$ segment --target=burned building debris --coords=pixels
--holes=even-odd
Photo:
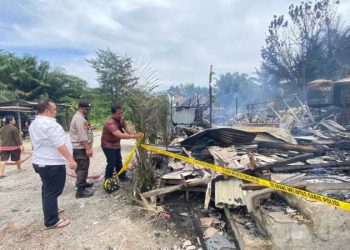
[[[187,157],[226,168],[261,179],[296,188],[302,192],[311,192],[324,197],[322,201],[309,200],[294,194],[269,188],[202,167],[194,163],[181,161],[174,158],[166,158],[166,171],[162,170],[159,189],[153,190],[143,194],[145,198],[152,198],[161,203],[166,195],[179,191],[184,192],[187,200],[191,200],[191,192],[201,193],[203,211],[219,211],[226,219],[240,249],[342,249],[350,243],[349,230],[350,212],[337,207],[332,199],[339,201],[350,202],[350,133],[347,121],[339,123],[339,117],[345,117],[350,101],[350,80],[346,79],[336,82],[325,80],[314,81],[308,84],[308,105],[295,96],[264,103],[266,109],[261,109],[262,104],[249,106],[249,111],[234,127],[223,127],[200,129],[185,128],[186,133],[179,133],[171,147],[178,148],[178,153]],[[209,228],[213,239],[225,233],[211,222],[216,218],[211,217],[209,212],[209,217],[200,217],[202,234]],[[199,244],[206,244],[211,237],[207,238]],[[184,132],[180,128],[176,132]]]
[[[207,126],[204,120],[204,114],[203,116],[204,111],[208,108],[209,103],[209,99],[204,96],[195,95],[197,96],[190,98],[179,97],[175,98],[171,106],[171,121],[174,126],[180,125],[187,126]]]

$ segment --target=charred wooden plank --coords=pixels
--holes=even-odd
[[[288,164],[300,161],[302,161],[316,157],[314,153],[304,153],[306,154],[301,154],[294,157],[289,158],[281,160],[263,165],[258,166],[257,169],[271,169],[279,167],[283,167],[287,165]]]
[[[313,146],[309,145],[305,145],[291,144],[286,143],[266,142],[261,142],[258,144],[258,148],[278,149],[284,150],[301,152],[308,153],[315,153],[320,155],[324,153],[324,149],[321,147]]]
[[[259,185],[260,184],[250,183],[244,183],[240,185],[242,190],[259,190],[267,188],[267,187]]]
[[[156,196],[165,194],[181,190],[185,188],[185,183],[177,185],[166,187],[142,193],[143,197],[148,198],[153,197],[151,196]],[[211,179],[211,176],[207,176],[207,177],[191,179],[192,180],[186,180],[185,182],[187,186],[187,187],[191,187],[208,184]]]
[[[350,166],[350,161],[345,161],[343,162],[330,162],[326,163],[314,164],[298,166],[279,166],[281,167],[272,168],[272,171],[277,172],[292,172],[304,170],[321,169],[325,169],[330,168],[335,169],[338,167]]]

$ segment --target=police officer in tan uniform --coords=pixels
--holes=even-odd
[[[75,197],[78,198],[86,198],[92,196],[93,194],[92,190],[88,189],[88,188],[92,187],[93,183],[88,183],[86,180],[88,176],[88,172],[90,163],[90,159],[93,155],[93,151],[92,147],[93,141],[93,135],[91,127],[87,118],[91,108],[91,104],[86,101],[80,101],[78,105],[78,110],[73,117],[70,126],[70,136],[73,147],[73,155],[74,159],[77,163],[77,169],[75,170],[77,178],[76,183],[77,191]]]

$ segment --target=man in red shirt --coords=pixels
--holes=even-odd
[[[127,126],[123,117],[122,116],[122,108],[119,106],[111,106],[112,117],[106,121],[103,128],[101,140],[101,146],[104,153],[107,159],[107,164],[105,172],[105,179],[109,178],[113,176],[113,169],[118,173],[122,167],[121,145],[120,142],[121,139],[133,139],[140,138],[144,135],[141,133],[131,133]],[[119,175],[119,179],[122,181],[128,180],[125,171]]]

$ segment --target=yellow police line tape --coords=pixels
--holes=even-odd
[[[113,176],[119,176],[122,172],[126,170],[133,156],[136,152],[138,146],[139,147],[141,144],[141,142],[144,137],[144,133],[142,136],[142,137],[137,139],[135,145],[136,145],[129,154],[122,167],[116,175]]]
[[[137,144],[128,156],[121,170],[118,174],[125,170],[130,162],[133,156],[136,151],[136,147],[139,146],[149,151],[161,154],[200,166],[209,169],[231,176],[271,188],[272,189],[280,191],[301,197],[310,200],[319,202],[324,204],[329,205],[350,211],[350,203],[331,198],[326,196],[315,193],[308,191],[302,190],[294,187],[279,183],[259,178],[249,175],[216,165],[208,163],[184,156],[172,153],[165,150],[160,149],[156,147],[144,144],[137,143]]]
[[[113,177],[107,179],[103,182],[103,186],[106,191],[111,192],[115,191],[119,188],[118,181],[118,176],[125,170],[126,170],[134,154],[136,153],[137,147],[137,146],[141,144],[138,142],[135,144],[138,145],[134,147],[127,157],[122,167],[117,174],[113,175]]]
[[[116,175],[117,176],[118,176],[125,170],[126,170],[132,158],[136,151],[137,147],[135,146],[129,154],[124,162],[123,166],[120,170]]]

